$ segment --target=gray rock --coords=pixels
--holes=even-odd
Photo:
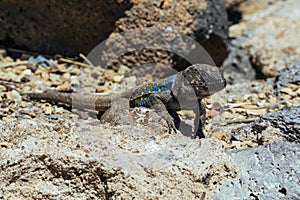
[[[271,112],[261,117],[254,122],[247,125],[242,126],[232,130],[233,135],[232,138],[237,139],[242,141],[245,140],[250,140],[255,141],[260,144],[273,141],[279,141],[286,140],[291,142],[295,142],[300,143],[300,106],[286,110],[280,110],[275,112]]]
[[[255,80],[256,76],[256,73],[250,61],[250,56],[247,50],[242,45],[245,39],[246,38],[242,37],[237,39],[232,40],[230,45],[229,46],[229,53],[223,64],[225,68],[224,73],[224,75],[228,83],[235,84],[243,82],[247,80],[248,81]]]
[[[216,191],[214,198],[215,200],[248,199],[300,199],[300,168],[299,170],[300,162],[300,145],[298,144],[287,142],[279,142],[261,146],[253,149],[234,151],[228,151],[228,154],[231,158],[233,163],[239,166],[240,170],[240,174],[235,178],[230,178],[223,182],[219,188]]]
[[[0,147],[0,197],[7,199],[30,199],[34,198],[41,199],[168,199],[198,199],[204,196],[211,200],[216,184],[230,177],[234,177],[237,173],[235,166],[230,164],[221,142],[214,138],[193,140],[180,134],[172,134],[152,127],[160,125],[162,129],[162,124],[149,120],[147,126],[140,124],[108,126],[96,120],[92,121],[80,120],[76,122],[69,118],[68,123],[71,128],[61,129],[59,134],[55,129],[56,121],[51,121],[46,118],[35,120],[19,120],[0,124],[0,137],[3,144]]]
[[[300,62],[289,66],[288,68],[281,70],[277,76],[274,84],[274,88],[277,96],[280,96],[280,91],[282,87],[288,87],[290,83],[291,84],[295,84],[300,85]]]
[[[266,121],[270,122],[272,127],[279,128],[282,132],[284,137],[289,141],[295,141],[300,142],[300,106],[296,107],[294,107],[288,110],[282,110],[275,112],[268,113],[267,115],[263,116],[260,118],[260,122]]]
[[[76,122],[68,121],[70,129],[62,130],[59,135],[54,129],[55,123],[49,122],[45,116],[45,119],[31,120],[24,120],[2,123],[0,127],[0,134],[3,141],[0,150],[0,186],[1,190],[0,195],[5,199],[19,198],[62,199],[116,199],[120,198],[127,199],[137,198],[146,199],[199,199],[203,198],[214,199],[245,199],[256,196],[260,199],[294,199],[299,198],[299,148],[299,144],[286,142],[276,143],[262,146],[252,149],[237,151],[225,151],[222,142],[214,138],[199,139],[193,140],[180,134],[169,134],[164,131],[154,131],[149,129],[154,122],[149,121],[147,127],[141,124],[109,126],[95,121],[87,123],[81,120]]]
[[[59,118],[60,117],[56,114],[52,114],[48,116],[48,119],[53,120],[58,120]]]

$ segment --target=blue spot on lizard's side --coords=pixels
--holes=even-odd
[[[153,92],[158,92],[159,88],[159,85],[154,85],[153,88]]]
[[[175,83],[176,77],[176,75],[174,75],[164,79],[158,83],[154,84],[153,83],[147,84],[134,91],[130,98],[131,104],[132,105],[135,107],[142,106],[150,107],[151,105],[151,99],[149,96],[154,93],[158,93],[171,92],[171,90]]]
[[[149,93],[151,90],[151,88],[146,88],[145,90],[144,88],[144,93]]]

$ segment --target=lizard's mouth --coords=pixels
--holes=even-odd
[[[223,82],[219,82],[212,84],[208,84],[207,87],[207,91],[211,94],[213,94],[225,88],[227,83],[225,82],[227,81],[221,81]]]
[[[213,81],[209,81],[205,82],[205,81],[197,83],[192,83],[185,86],[190,87],[194,90],[194,91],[197,96],[198,97],[202,97],[209,96],[225,88],[227,84],[225,79],[217,80]]]
[[[207,84],[207,90],[211,92],[212,94],[221,90],[225,88],[227,84],[226,80],[223,77],[220,81],[220,78],[219,80],[209,84]]]

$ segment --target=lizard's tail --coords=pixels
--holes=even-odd
[[[37,100],[39,101],[43,100],[50,103],[54,103],[59,104],[57,103],[65,104],[71,106],[75,108],[82,109],[94,110],[102,112],[106,111],[111,105],[111,95],[100,95],[89,93],[68,93],[60,92],[52,90],[46,90],[45,92],[41,93],[24,93],[22,94],[23,98],[27,100],[28,98],[33,100]]]

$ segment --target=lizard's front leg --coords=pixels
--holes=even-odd
[[[176,132],[176,128],[175,123],[172,117],[166,107],[162,97],[158,94],[152,94],[148,97],[150,100],[150,108],[153,109],[158,112],[158,113],[162,118],[166,120],[170,132],[171,134],[172,130]]]
[[[205,126],[206,116],[206,112],[205,105],[200,101],[202,100],[198,100],[198,106],[195,110],[194,108],[195,116],[194,124],[195,128],[195,137],[204,138],[205,136],[203,132],[204,124]]]

